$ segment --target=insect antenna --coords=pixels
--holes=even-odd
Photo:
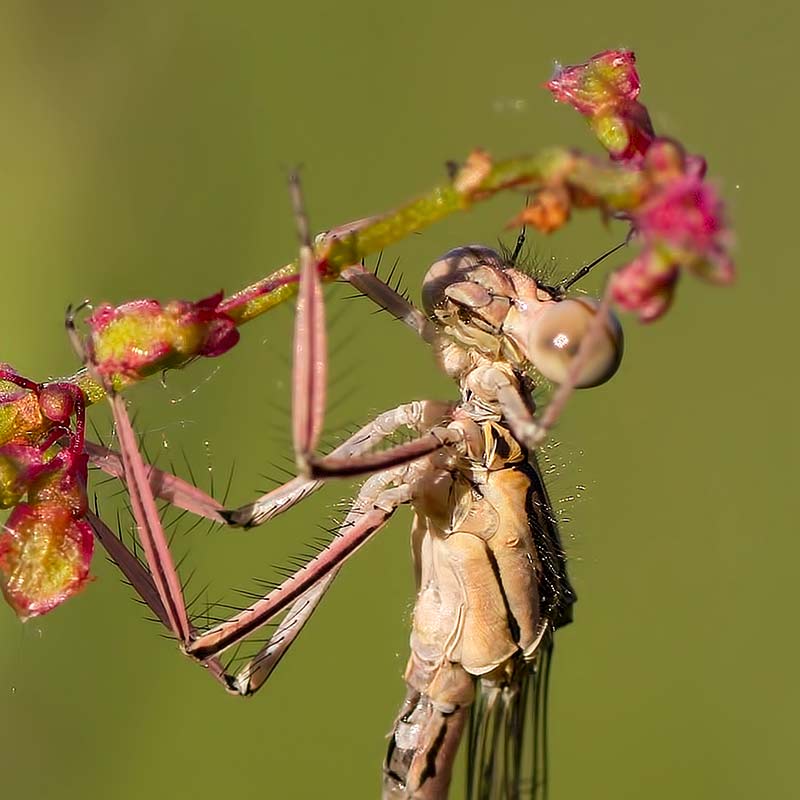
[[[582,279],[596,266],[604,260],[628,244],[628,239],[625,239],[624,241],[610,249],[588,264],[582,267],[572,276],[559,283],[555,288],[560,294],[564,294],[569,288]]]
[[[526,240],[526,234],[527,226],[523,224],[518,235],[514,249],[509,258],[508,262],[511,267],[515,266]],[[526,195],[526,207],[529,205],[530,195]]]

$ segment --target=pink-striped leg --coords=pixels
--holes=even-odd
[[[429,474],[432,467],[427,461],[413,463],[374,475],[365,482],[336,539],[321,553],[272,592],[229,620],[197,637],[186,649],[189,654],[203,661],[238,643],[282,612],[288,611],[287,617],[273,638],[241,675],[233,685],[245,694],[258,688],[296,636],[296,632],[289,632],[293,616],[301,623],[305,621],[304,608],[310,598],[315,606],[322,581],[321,593],[329,586],[331,577],[351,555],[370,539],[386,522],[399,505],[412,501],[417,483]]]
[[[163,624],[180,639],[184,652],[205,665],[229,690],[238,694],[252,694],[262,685],[296,637],[344,562],[379,530],[399,505],[410,501],[419,475],[430,468],[424,461],[377,473],[365,483],[337,538],[322,553],[265,597],[231,619],[204,633],[198,633],[189,623],[180,583],[155,504],[151,487],[152,474],[142,461],[124,402],[121,396],[108,392],[120,441],[122,463],[131,498],[132,511],[137,524],[149,572],[139,562],[116,536],[94,514],[89,518],[96,534],[131,583]],[[238,643],[283,612],[288,613],[276,633],[254,659],[236,677],[225,674],[218,656],[224,650]]]
[[[121,463],[150,573],[146,573],[133,555],[125,552],[97,525],[98,536],[114,555],[121,568],[156,614],[181,641],[184,652],[206,665],[229,689],[241,694],[253,693],[262,685],[312,612],[343,562],[380,529],[398,505],[411,500],[418,473],[432,469],[429,461],[421,457],[446,444],[458,444],[461,438],[449,428],[435,428],[416,441],[379,453],[365,453],[358,469],[353,468],[353,458],[314,459],[311,453],[318,440],[324,413],[326,364],[324,322],[321,287],[300,198],[299,183],[295,175],[291,183],[301,241],[301,275],[295,343],[293,433],[298,462],[303,466],[313,463],[326,476],[364,472],[378,472],[366,482],[345,528],[329,547],[270,594],[231,619],[200,635],[190,625],[180,584],[153,498],[153,471],[144,466],[123,400],[106,386],[121,442]],[[218,655],[285,611],[289,614],[262,652],[235,678],[224,675]],[[321,473],[308,468],[311,480]],[[90,360],[87,367],[96,372]]]
[[[184,645],[190,641],[192,633],[187,614],[180,581],[176,571],[150,485],[150,477],[138,449],[135,435],[122,397],[111,390],[109,397],[120,443],[126,483],[130,495],[132,512],[136,522],[147,562],[162,604],[166,611],[170,628]]]
[[[350,477],[373,473],[407,463],[430,454],[444,446],[460,444],[460,437],[454,430],[447,428],[435,428],[414,440],[379,453],[368,453],[355,457],[342,457],[335,455],[320,457],[314,454],[323,422],[325,404],[327,361],[324,308],[320,272],[326,264],[317,262],[311,242],[298,173],[293,173],[290,179],[290,187],[300,242],[300,282],[296,314],[292,386],[293,406],[293,439],[298,466],[307,478]]]
[[[91,350],[87,351],[75,328],[73,310],[69,308],[65,322],[67,332],[75,350],[93,377],[106,391],[116,426],[121,448],[120,459],[131,502],[131,506],[149,571],[149,575],[136,558],[94,514],[86,515],[96,535],[134,587],[158,618],[185,647],[193,638],[194,630],[189,621],[181,585],[161,522],[151,485],[155,475],[143,462],[124,402],[108,380],[98,372],[92,358]],[[218,659],[212,658],[205,664],[214,676],[224,682],[224,672]]]
[[[450,420],[453,404],[434,401],[414,401],[384,412],[368,423],[329,453],[330,459],[347,461],[364,455],[401,429],[406,428],[420,434]],[[324,481],[301,475],[267,493],[258,499],[235,510],[222,512],[226,521],[233,526],[253,527],[261,524],[287,510],[322,486]]]
[[[159,592],[150,573],[117,535],[110,530],[101,519],[91,512],[87,512],[87,519],[93,530],[96,537],[131,585],[137,592],[146,604],[168,630],[173,630],[169,615],[161,600]],[[229,678],[226,674],[221,662],[218,658],[210,658],[203,664],[212,676],[222,684],[226,690],[233,692]]]
[[[268,642],[259,652],[237,675],[232,684],[241,694],[252,694],[262,686],[301,631],[341,568],[345,559],[356,550],[348,548],[348,554],[333,566],[319,564],[329,570],[311,581],[310,585],[291,604],[277,629]],[[364,530],[364,541],[378,531],[400,504],[409,502],[413,499],[415,483],[428,466],[410,465],[379,473],[366,480],[340,529],[342,537],[361,536],[360,529]],[[274,600],[265,597],[265,605],[280,602],[279,593],[283,587],[273,592]]]
[[[292,384],[292,414],[293,444],[301,469],[305,467],[305,459],[316,447],[323,422],[326,396],[327,362],[324,305],[318,265],[311,242],[308,222],[303,204],[299,176],[295,171],[290,177],[290,191],[296,219],[300,244],[300,279],[294,331],[294,350]]]
[[[144,465],[153,496],[167,501],[172,505],[221,524],[226,521],[222,515],[223,505],[194,485],[170,473],[161,470],[151,465]],[[123,457],[120,453],[90,441],[85,441],[85,451],[89,457],[89,462],[107,474],[120,479],[124,478],[125,473]]]

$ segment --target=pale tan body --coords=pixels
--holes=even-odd
[[[436,764],[452,764],[438,749],[457,746],[478,677],[486,685],[507,686],[521,667],[536,661],[538,648],[557,623],[553,617],[574,599],[563,569],[563,558],[543,490],[527,454],[504,420],[496,396],[497,375],[503,375],[512,384],[519,383],[507,364],[473,356],[473,366],[461,375],[463,401],[455,409],[447,428],[458,433],[461,445],[429,456],[426,470],[413,481],[411,502],[415,511],[412,540],[418,591],[414,610],[410,657],[405,676],[410,691],[394,727],[384,778],[384,798],[443,798],[446,794],[450,772],[436,771]],[[545,582],[545,569],[533,529],[549,527],[556,538],[550,542],[547,565],[552,569],[555,559],[560,574],[546,578],[560,597],[542,598],[540,588]]]

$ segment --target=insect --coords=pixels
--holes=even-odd
[[[407,324],[433,348],[440,366],[459,386],[456,402],[414,401],[384,412],[325,457],[315,453],[324,417],[327,356],[320,265],[310,239],[296,175],[291,184],[301,243],[301,270],[294,338],[292,431],[300,476],[234,512],[143,463],[123,400],[103,376],[122,446],[122,454],[92,452],[125,477],[147,564],[147,568],[91,513],[90,523],[134,588],[178,640],[184,653],[204,666],[231,693],[250,696],[260,688],[291,645],[347,559],[382,528],[400,506],[409,503],[415,512],[411,535],[417,585],[405,699],[393,727],[383,771],[383,798],[446,798],[454,760],[473,702],[479,696],[469,747],[473,762],[469,791],[474,798],[534,797],[543,786],[542,774],[529,774],[522,764],[528,700],[541,707],[554,631],[570,621],[575,597],[566,572],[565,557],[535,456],[569,391],[602,383],[615,372],[622,354],[622,329],[605,306],[589,299],[565,296],[570,283],[548,287],[513,266],[522,241],[509,261],[490,248],[474,245],[453,249],[432,265],[424,278],[422,312],[360,264],[345,269],[341,276],[374,302]],[[154,491],[180,505],[240,527],[261,524],[308,496],[327,479],[366,476],[336,537],[326,549],[263,598],[210,630],[196,630],[189,620],[180,583],[155,506]],[[221,654],[282,614],[280,622],[267,643],[235,674],[226,673]],[[537,416],[532,397],[536,374],[561,385],[546,413]],[[416,434],[410,441],[375,449],[403,427]],[[68,328],[90,371],[95,367],[69,318]],[[543,767],[542,737],[534,751],[535,767]]]

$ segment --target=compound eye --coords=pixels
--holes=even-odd
[[[598,311],[599,303],[595,300],[587,298],[575,298],[552,303],[537,319],[528,340],[528,355],[531,362],[544,377],[556,383],[564,383],[581,343]],[[577,381],[578,388],[592,387],[604,383],[616,372],[621,360],[623,349],[623,336],[620,324],[615,315],[610,314],[601,335],[596,339]]]

